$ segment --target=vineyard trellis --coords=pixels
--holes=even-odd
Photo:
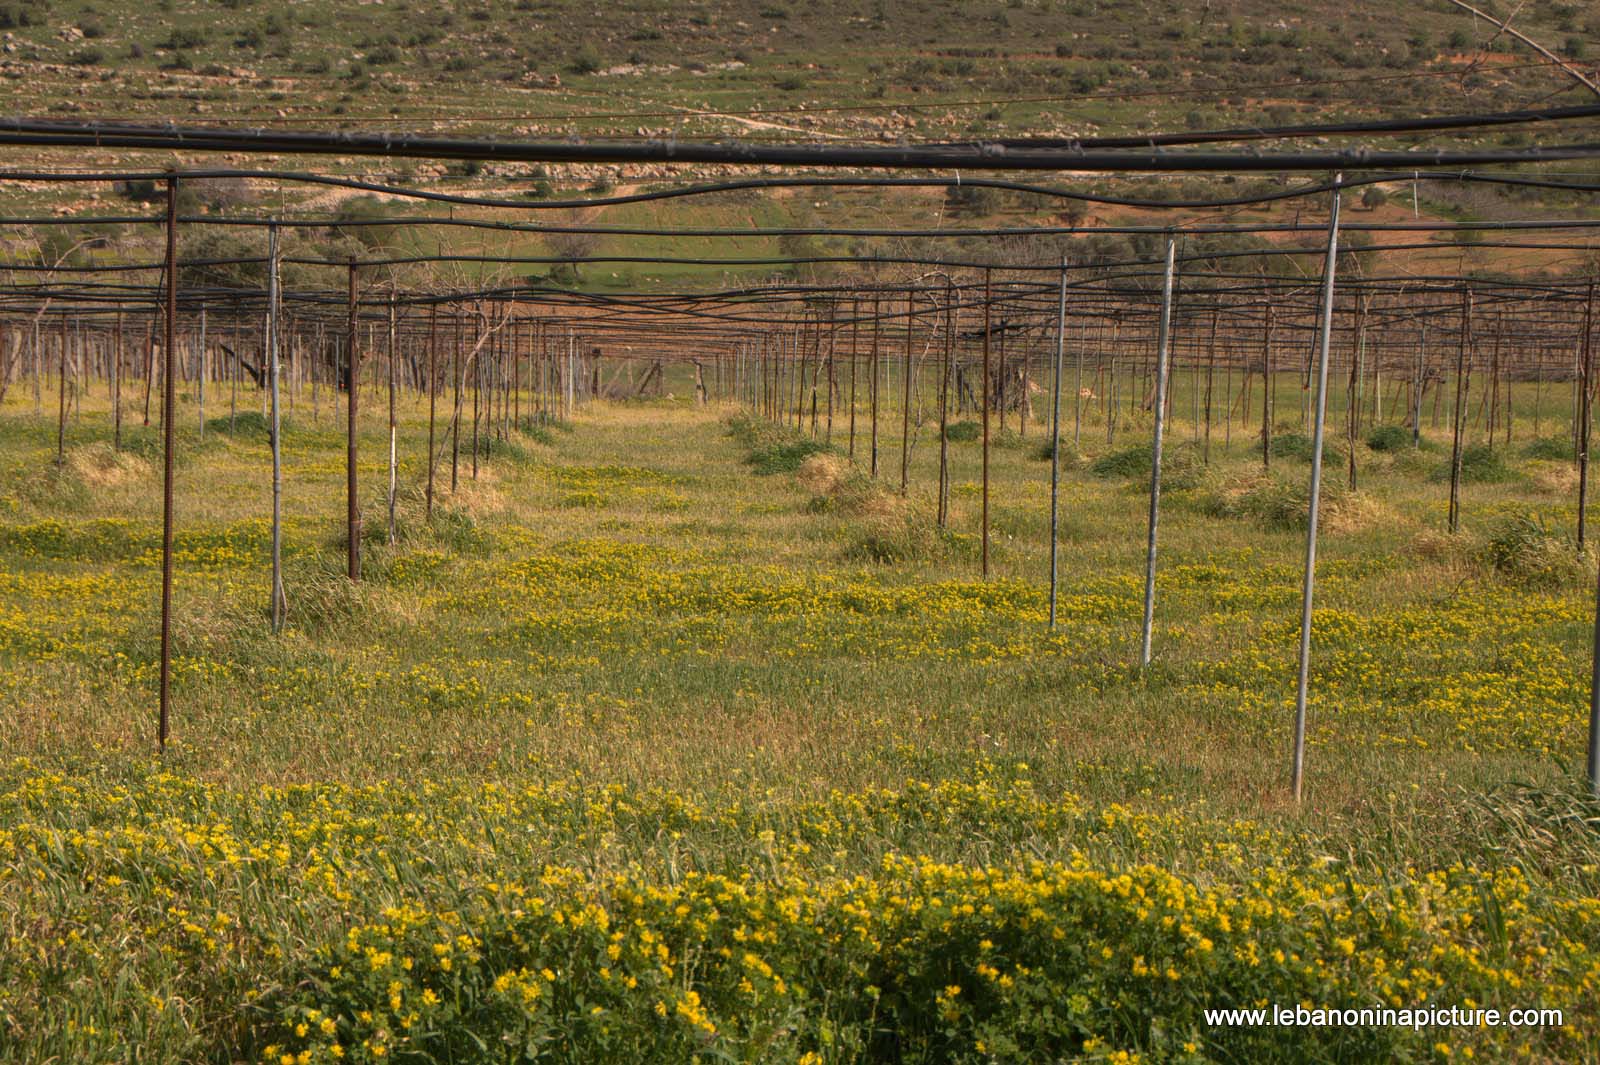
[[[163,213],[0,218],[0,232],[20,234],[0,268],[0,401],[15,381],[30,385],[37,415],[52,371],[58,393],[56,463],[89,384],[105,386],[120,449],[126,390],[143,391],[143,424],[159,377],[163,486],[158,743],[169,738],[177,381],[195,382],[203,433],[206,383],[227,388],[230,421],[237,416],[241,383],[260,392],[272,455],[270,619],[280,632],[290,608],[282,571],[282,406],[310,401],[319,422],[324,388],[345,411],[347,579],[361,580],[360,392],[387,393],[387,535],[394,540],[401,401],[427,409],[425,507],[433,517],[436,473],[447,457],[454,489],[467,445],[473,480],[485,446],[529,421],[569,420],[583,403],[660,393],[670,368],[692,368],[696,401],[728,404],[829,444],[844,413],[850,458],[865,415],[868,475],[880,478],[880,437],[898,429],[898,492],[912,491],[912,453],[937,404],[939,525],[949,516],[951,415],[977,414],[981,447],[980,577],[990,577],[989,461],[995,426],[1027,434],[1037,380],[1049,380],[1050,628],[1055,628],[1063,381],[1072,349],[1072,449],[1097,401],[1109,445],[1149,427],[1150,475],[1139,669],[1152,665],[1163,457],[1178,375],[1189,375],[1193,441],[1209,463],[1215,428],[1225,450],[1252,434],[1270,467],[1285,372],[1311,454],[1291,781],[1296,800],[1302,792],[1318,534],[1333,361],[1342,358],[1344,435],[1352,446],[1365,425],[1399,424],[1419,447],[1429,392],[1434,430],[1450,390],[1449,530],[1459,529],[1468,434],[1510,444],[1517,427],[1513,393],[1533,391],[1532,438],[1538,439],[1548,390],[1569,390],[1578,549],[1586,544],[1598,220],[1588,217],[1351,223],[1339,213],[1349,190],[1453,182],[1595,196],[1600,186],[1526,173],[1464,169],[1600,158],[1600,144],[1445,151],[1170,151],[1171,147],[1293,136],[1449,130],[1594,118],[1600,108],[1581,109],[1098,141],[838,148],[803,145],[541,144],[0,120],[0,144],[533,161],[694,162],[876,170],[1090,171],[1109,174],[1241,171],[1332,175],[1289,188],[1219,199],[1134,197],[971,175],[794,174],[546,201],[461,195],[312,173],[217,168],[99,171],[0,170],[0,181],[41,185],[161,182]],[[503,212],[565,211],[779,189],[961,188],[966,185],[1062,202],[1168,211],[1308,204],[1292,221],[894,228],[817,225],[719,227],[618,225],[457,215],[456,208]],[[425,254],[282,255],[284,232],[373,230],[723,241],[826,236],[928,242],[927,253],[779,254],[774,256]],[[181,191],[192,181],[319,186],[450,208],[451,214],[342,217],[181,212]],[[512,276],[515,270],[610,265],[773,270],[767,280],[717,289],[607,292]],[[46,255],[39,234],[89,224],[159,228],[166,250],[160,262]],[[1387,274],[1368,268],[1378,254],[1407,252],[1435,260],[1466,249],[1555,255],[1561,271],[1539,276],[1446,270]],[[266,254],[182,257],[180,235],[190,230],[254,233],[266,229]],[[1600,794],[1600,655],[1593,658],[1587,776]],[[1130,253],[1084,261],[1067,254],[1074,240],[1129,237]],[[775,271],[826,267],[843,273],[828,279],[780,278]],[[939,249],[952,240],[993,242],[978,256]],[[402,284],[410,267],[435,272],[427,284]],[[1359,474],[1353,445],[1345,473],[1352,488]],[[443,271],[478,277],[441,285]],[[283,268],[299,270],[300,283],[284,286]],[[16,254],[25,238],[40,252]]]

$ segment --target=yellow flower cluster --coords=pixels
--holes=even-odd
[[[168,772],[73,776],[21,763],[6,769],[0,805],[0,916],[10,930],[0,962],[0,1010],[43,1056],[115,1058],[135,1040],[156,1041],[170,1057],[206,1056],[208,1038],[247,1048],[258,1061],[463,1060],[483,1046],[568,1047],[573,1061],[636,1053],[659,1058],[873,1059],[877,1031],[893,1030],[906,1060],[1133,1054],[1164,1060],[1249,1057],[1271,1050],[1271,1032],[1206,1028],[1204,1006],[1297,1002],[1352,1004],[1529,1003],[1568,1009],[1566,1029],[1465,1034],[1473,1046],[1561,1058],[1596,1036],[1585,1005],[1600,987],[1600,901],[1544,893],[1515,866],[1411,868],[1394,875],[1306,855],[1296,840],[1251,824],[1085,803],[1035,787],[1022,769],[979,764],[969,778],[757,803],[568,781],[526,786],[432,782],[229,789]],[[1402,1031],[1336,1035],[1345,1056],[1410,1056],[1427,1035]],[[975,863],[936,854],[952,838],[988,838],[1002,855],[1054,850],[1055,857]],[[1194,855],[1186,874],[1141,859],[1180,848]],[[844,852],[883,855],[873,866],[837,867]],[[714,870],[687,856],[721,852]],[[676,858],[664,865],[658,847],[670,837]]]

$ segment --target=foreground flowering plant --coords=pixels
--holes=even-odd
[[[1567,1057],[1595,1044],[1591,1003],[1600,977],[1600,901],[1550,896],[1512,864],[1492,869],[1458,864],[1391,875],[1304,853],[1294,840],[1246,823],[1084,804],[1034,787],[1025,768],[978,764],[974,778],[760,804],[568,782],[518,788],[440,784],[228,789],[165,773],[67,775],[15,764],[0,795],[0,910],[7,924],[0,1045],[49,1031],[58,1050],[111,1058],[154,1032],[199,1052],[220,1039],[262,1062],[685,1059],[786,1061],[1011,1060],[1069,1056],[1204,1060],[1290,1054],[1300,1060],[1431,1059],[1442,1033],[1401,1029],[1294,1031],[1207,1028],[1203,1009],[1272,1003],[1549,1005],[1568,1011],[1561,1029],[1443,1032],[1446,1045]],[[934,855],[951,824],[1038,859],[972,863]],[[1190,854],[1181,873],[1149,861],[1177,847]],[[616,871],[569,863],[586,852]]]

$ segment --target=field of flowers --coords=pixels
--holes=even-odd
[[[1600,1060],[1600,810],[1579,795],[1595,570],[1572,546],[1572,466],[1525,439],[1504,450],[1508,475],[1465,488],[1466,531],[1445,535],[1441,454],[1360,448],[1360,493],[1336,487],[1319,571],[1307,805],[1295,809],[1286,788],[1301,548],[1294,491],[1306,464],[1277,458],[1270,477],[1240,441],[1202,466],[1183,423],[1175,428],[1177,488],[1165,497],[1154,665],[1136,672],[1143,546],[1142,483],[1115,472],[1135,437],[1065,462],[1059,628],[1046,628],[1047,474],[1035,440],[1004,436],[995,452],[993,579],[977,578],[977,444],[952,442],[952,528],[931,522],[938,441],[919,431],[908,500],[875,486],[839,454],[791,464],[749,460],[807,451],[773,429],[679,402],[587,410],[575,421],[499,443],[425,521],[417,408],[407,409],[396,544],[386,542],[381,459],[366,463],[364,581],[342,579],[342,446],[334,418],[286,428],[287,631],[267,627],[267,447],[257,430],[186,432],[179,477],[173,747],[154,755],[160,485],[148,435],[116,454],[91,402],[55,469],[53,425],[13,398],[0,425],[0,1060],[202,1062],[736,1061],[777,1062]],[[1563,1027],[1510,1029],[1211,1028],[1207,1007],[1321,1005],[1548,1006],[1566,1011]]]

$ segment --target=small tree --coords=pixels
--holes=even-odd
[[[386,247],[396,235],[396,227],[371,224],[390,215],[388,204],[377,196],[368,194],[348,198],[341,202],[335,215],[335,223],[330,229],[331,235],[357,241],[369,248]]]
[[[1388,199],[1387,194],[1379,187],[1375,185],[1367,187],[1362,196],[1361,203],[1365,209],[1374,210],[1385,205]]]
[[[945,197],[946,207],[953,213],[987,214],[994,210],[998,201],[998,196],[993,188],[985,186],[957,184],[946,188]]]
[[[574,284],[581,283],[580,262],[593,255],[599,248],[604,238],[603,234],[591,232],[551,232],[544,235],[552,255],[561,261],[557,273],[569,274]]]

